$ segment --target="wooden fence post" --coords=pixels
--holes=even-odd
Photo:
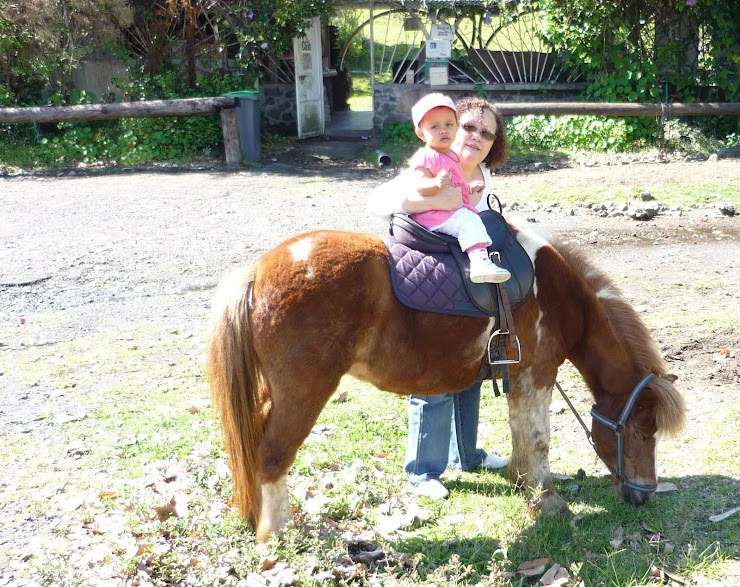
[[[241,165],[242,161],[242,157],[236,108],[222,108],[220,111],[224,144],[226,163],[228,167],[237,167]]]

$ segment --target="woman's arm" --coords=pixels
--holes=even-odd
[[[368,194],[368,210],[372,215],[382,219],[387,219],[394,213],[414,214],[431,210],[454,210],[462,206],[461,188],[449,187],[440,189],[434,196],[421,196],[416,190],[416,179],[411,172],[405,171],[395,178],[376,187]]]

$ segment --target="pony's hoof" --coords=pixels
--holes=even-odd
[[[547,491],[531,498],[529,502],[529,509],[531,513],[538,513],[550,516],[555,515],[563,515],[569,518],[573,515],[566,502],[556,494],[549,491]]]

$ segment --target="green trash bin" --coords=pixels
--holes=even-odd
[[[240,139],[240,146],[243,159],[250,161],[260,161],[261,140],[260,93],[256,90],[241,90],[226,93],[224,96],[236,98],[237,104],[237,117]]]

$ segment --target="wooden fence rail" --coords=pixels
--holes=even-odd
[[[32,124],[37,123],[106,120],[126,118],[145,118],[191,116],[221,116],[226,160],[227,166],[239,166],[242,159],[236,110],[237,100],[233,97],[211,97],[207,98],[196,98],[79,105],[55,107],[50,106],[22,108],[0,108],[0,122],[5,124],[24,123]]]
[[[53,107],[49,106],[24,108],[0,108],[0,124],[35,123],[100,120],[181,116],[221,116],[227,166],[239,165],[241,161],[241,152],[237,119],[237,99],[233,97],[196,98]],[[665,104],[625,103],[547,102],[499,102],[498,106],[504,116],[535,114],[540,115],[592,115],[615,116],[663,116],[667,117],[694,116],[740,115],[740,103],[671,103]]]
[[[678,103],[658,104],[636,103],[597,103],[575,102],[528,102],[524,103],[500,102],[496,104],[504,116],[535,114],[540,115],[592,115],[615,116],[662,116],[669,117],[694,116],[740,115],[740,103]]]
[[[218,115],[221,109],[236,107],[235,97],[213,97],[211,98],[196,98],[164,100],[126,102],[103,104],[88,104],[56,107],[50,106],[22,108],[0,108],[0,123],[37,123],[97,120],[105,120],[125,118],[145,118],[183,116],[203,116]]]

